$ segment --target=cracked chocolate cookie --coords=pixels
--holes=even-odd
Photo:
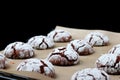
[[[94,53],[94,49],[93,48],[89,43],[84,40],[74,40],[70,42],[67,47],[71,47],[80,55],[88,55]]]
[[[48,76],[54,78],[55,76],[55,72],[54,67],[49,61],[35,58],[31,58],[33,59],[27,59],[22,62],[17,66],[16,70],[19,71],[26,71],[37,72],[46,76]]]
[[[109,74],[120,74],[120,56],[113,54],[105,54],[101,56],[96,60],[96,62],[95,63],[97,68],[101,69],[108,73]]]
[[[89,33],[87,36],[86,34],[85,40],[91,44],[91,45],[96,46],[107,46],[109,44],[109,40],[108,36],[107,36],[100,32],[93,32]]]
[[[76,64],[79,62],[79,55],[77,54],[78,53],[71,49],[66,49],[66,47],[59,47],[54,49],[53,50],[48,56],[46,59],[52,63],[54,65],[64,66],[68,66]]]
[[[50,32],[50,34],[49,32],[47,36],[52,39],[54,40],[52,41],[59,42],[68,42],[72,40],[72,36],[71,36],[70,32],[63,30],[54,30]]]
[[[34,56],[35,53],[33,48],[31,48],[33,47],[29,45],[29,44],[21,42],[14,42],[12,43],[11,43],[8,45],[7,46],[4,50],[3,53],[7,58],[16,59],[30,58]]]
[[[6,68],[6,58],[1,52],[0,54],[0,69],[2,69]]]
[[[76,72],[72,75],[71,80],[110,80],[110,77],[109,76],[105,71],[97,69],[98,68],[86,68],[81,70],[80,70]]]
[[[120,44],[116,44],[118,45],[114,45],[108,52],[108,53],[113,54],[119,55],[120,57]]]
[[[38,36],[35,36],[29,39],[27,43],[31,45],[34,49],[46,49],[54,47],[54,41],[47,37],[42,35]]]

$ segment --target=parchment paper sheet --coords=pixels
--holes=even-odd
[[[57,76],[53,79],[58,80],[70,80],[72,75],[77,71],[83,69],[87,68],[91,68],[95,67],[95,63],[96,59],[102,55],[103,54],[107,53],[109,49],[110,49],[114,46],[112,45],[120,44],[120,33],[113,32],[102,30],[91,30],[79,29],[71,28],[60,26],[56,26],[55,30],[56,29],[61,29],[69,31],[72,35],[73,39],[84,39],[85,36],[89,33],[93,31],[98,31],[103,33],[109,37],[110,43],[108,46],[94,47],[93,47],[95,51],[96,52],[90,55],[84,56],[80,56],[80,61],[77,65],[69,66],[54,66],[56,75]],[[20,72],[16,71],[16,68],[18,64],[22,61],[24,60],[18,60],[12,59],[14,60],[9,59],[9,61],[7,67],[4,71],[8,72],[22,75],[27,76],[34,78],[36,78],[42,80],[52,80],[52,79],[46,76],[33,72]],[[42,50],[35,50],[36,56],[33,58],[36,58],[45,59],[50,52],[51,52],[53,48],[52,49]],[[65,42],[63,43],[55,43],[54,49],[55,48],[61,46],[65,46],[70,42]],[[113,80],[120,80],[120,75],[110,75],[110,79]],[[1,68],[0,70],[2,70]],[[2,54],[2,51],[1,52]]]

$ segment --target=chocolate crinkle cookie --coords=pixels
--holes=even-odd
[[[95,63],[97,68],[101,69],[108,73],[109,74],[115,74],[116,76],[116,74],[120,75],[120,56],[119,55],[111,54],[104,54],[98,58]]]
[[[30,38],[27,43],[31,45],[34,49],[46,49],[54,47],[54,41],[46,36],[41,35],[39,36],[35,36]]]
[[[68,66],[76,64],[79,62],[79,56],[74,50],[70,49],[66,49],[66,47],[58,47],[54,49],[53,50],[48,56],[46,59],[52,63],[53,65],[64,66]]]
[[[108,52],[108,53],[113,54],[119,55],[120,57],[120,44],[116,44],[118,45],[114,45]]]
[[[94,31],[96,32],[91,32],[85,36],[85,40],[91,44],[93,46],[107,46],[109,44],[109,40],[108,36],[107,36],[104,34],[100,32]]]
[[[23,42],[15,42],[8,44],[6,48],[4,49],[3,53],[7,58],[16,59],[30,58],[34,56],[35,54],[34,50],[31,45],[28,44]]]
[[[5,56],[1,53],[0,54],[0,69],[5,69],[6,67],[6,60],[7,60]]]
[[[109,76],[105,71],[97,69],[98,68],[86,68],[81,70],[80,70],[76,72],[72,75],[71,80],[110,80],[110,77]]]
[[[75,40],[71,41],[70,44],[69,42],[67,47],[70,48],[70,47],[74,49],[79,55],[88,55],[94,53],[94,49],[93,48],[89,43],[84,40]]]
[[[16,70],[19,71],[26,71],[37,72],[46,76],[48,76],[52,78],[56,77],[55,76],[55,71],[54,67],[49,61],[41,59],[33,58],[31,59],[27,59],[22,62],[17,66]]]
[[[65,30],[60,30],[62,29],[58,30],[54,30],[49,33],[48,34],[47,36],[52,39],[54,40],[52,41],[59,42],[68,42],[72,40],[72,36],[71,33]]]

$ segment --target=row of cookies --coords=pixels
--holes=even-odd
[[[107,53],[108,54],[104,54],[99,57],[98,58],[95,62],[95,68],[88,68],[80,70],[76,72],[72,75],[71,80],[110,80],[110,76],[108,74],[116,75],[120,75],[120,44],[116,44],[118,45],[114,45]],[[96,42],[92,45],[95,46],[100,46],[107,45],[109,44],[109,40],[107,36],[105,37],[104,35],[104,38],[98,35],[97,35],[96,39],[98,36],[102,41],[103,39],[102,45],[98,45],[101,44],[99,40],[98,41],[99,43]],[[91,33],[87,35],[87,38],[86,36],[87,41],[91,43],[92,42],[91,40],[93,39],[93,35],[96,35],[92,33],[96,33],[94,32]],[[90,34],[91,35],[91,39],[90,36]],[[88,38],[89,36],[89,39],[87,39]]]
[[[71,80],[80,80],[78,79],[83,80],[110,80],[110,76],[108,75],[120,75],[120,44],[116,44],[118,45],[114,45],[108,52],[104,54],[99,57],[98,56],[98,60],[97,58],[95,62],[95,67],[93,68],[87,68],[80,70],[79,70],[74,73],[73,74],[71,78]]]
[[[22,42],[18,41],[8,44],[0,55],[0,69],[4,69],[6,68],[7,58],[10,59],[26,59],[24,60],[17,66],[16,70],[19,71],[33,71],[38,72],[47,76],[51,77],[55,77],[55,71],[54,67],[48,60],[44,59],[40,59],[34,58],[34,57],[36,53],[35,54],[35,49],[39,50],[43,49],[41,50],[45,50],[49,48],[53,48],[54,46],[54,40],[57,42],[63,42],[70,41],[71,37],[71,35],[67,32],[63,33],[65,32],[62,30],[58,30],[57,32],[54,32],[54,31],[49,33],[47,38],[47,36],[40,35],[38,36],[34,36],[29,39],[27,43]],[[52,34],[55,33],[55,36]],[[53,39],[53,36],[55,37]],[[68,37],[70,38],[65,38]],[[58,34],[56,34],[57,33],[58,32]],[[51,36],[52,38],[50,38]]]

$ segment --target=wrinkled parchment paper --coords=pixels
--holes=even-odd
[[[120,44],[120,33],[113,32],[109,31],[101,30],[93,30],[79,29],[71,28],[60,26],[56,26],[55,30],[56,29],[60,29],[69,31],[71,34],[73,39],[84,39],[85,36],[89,33],[93,31],[97,31],[101,32],[109,37],[110,43],[108,46],[94,47],[93,47],[95,51],[96,52],[90,55],[84,56],[80,56],[80,61],[77,65],[69,66],[54,66],[56,75],[57,76],[53,79],[58,80],[70,80],[72,75],[77,71],[80,70],[87,68],[93,68],[95,67],[95,63],[96,59],[102,55],[103,54],[107,53],[109,49],[110,49],[114,46],[112,45]],[[52,80],[52,79],[46,76],[33,72],[20,72],[16,71],[16,68],[17,66],[22,60],[9,59],[7,66],[7,68],[3,70],[7,72],[8,72],[22,75],[27,76],[34,78],[36,78],[42,80]],[[52,50],[53,48],[52,49],[42,50],[35,50],[36,54],[34,58],[45,59]],[[65,42],[63,43],[55,43],[55,44],[54,48],[62,46],[66,46],[69,42]],[[110,79],[113,80],[120,80],[120,75],[110,75]],[[1,52],[2,54],[2,51]]]

